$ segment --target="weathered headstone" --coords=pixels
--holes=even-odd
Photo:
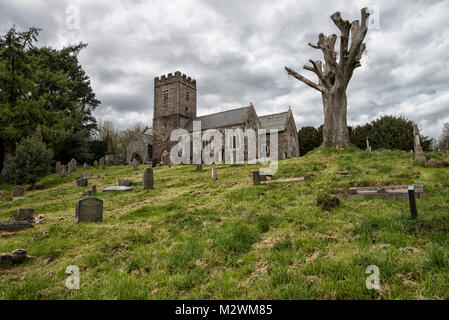
[[[114,157],[113,162],[114,166],[119,166],[120,164],[120,155],[118,154],[114,154]]]
[[[366,144],[367,146],[366,151],[371,152],[371,147],[369,141],[368,137],[367,139],[366,137]]]
[[[143,175],[143,189],[153,189],[154,179],[154,173],[152,169],[150,168],[145,168]]]
[[[134,170],[137,170],[135,171],[139,170],[139,164],[137,160],[135,158],[132,163]]]
[[[91,188],[91,195],[94,196],[98,193],[97,192],[96,185],[93,185]]]
[[[59,175],[62,177],[66,175],[67,171],[67,167],[65,165],[61,165],[59,172]]]
[[[425,156],[422,148],[420,143],[419,134],[419,130],[417,125],[415,124],[413,124],[414,144],[414,152],[415,160],[420,163],[425,163],[427,160]]]
[[[12,195],[13,199],[15,197],[23,197],[25,192],[25,188],[23,186],[17,185],[12,188]]]
[[[60,173],[61,163],[60,161],[57,161],[55,165],[55,173],[59,173],[58,174]]]
[[[80,187],[87,187],[88,183],[88,179],[86,178],[80,178],[82,179],[77,179],[76,182],[77,186]]]
[[[410,150],[410,155],[412,160],[414,160],[414,151],[412,150]]]
[[[80,176],[80,178],[91,178],[92,176],[93,175],[89,172],[84,172],[86,173],[81,173]]]
[[[211,170],[211,179],[213,180],[217,180],[217,169],[216,167],[212,167]]]
[[[103,222],[103,201],[99,199],[95,198],[87,198],[76,201],[76,223],[83,222]]]
[[[70,174],[76,171],[77,169],[77,163],[75,159],[73,159],[69,162],[68,167],[68,173]]]
[[[94,162],[94,166],[97,170],[99,167],[99,163],[96,159]]]
[[[260,174],[258,169],[257,171],[253,171],[252,173],[253,177],[253,184],[256,185],[260,184]]]
[[[196,171],[201,171],[202,169],[202,164],[196,164]]]
[[[87,163],[84,163],[83,165],[83,169],[86,170],[88,170],[89,167]]]
[[[103,157],[102,156],[99,160],[99,165],[100,167],[104,167],[105,165],[105,158]]]
[[[17,221],[24,220],[29,221],[31,222],[34,218],[34,209],[32,209],[26,208],[28,209],[23,208],[19,208],[18,210],[17,208],[17,213],[14,218]]]
[[[129,186],[129,180],[127,179],[117,179],[116,181],[116,185],[119,186]]]

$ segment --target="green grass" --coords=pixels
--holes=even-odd
[[[18,208],[34,208],[36,214],[45,214],[46,224],[16,233],[0,233],[0,252],[7,253],[17,248],[24,248],[35,258],[13,268],[0,271],[0,299],[449,299],[449,168],[425,168],[411,161],[408,153],[397,151],[376,151],[369,153],[353,148],[342,150],[315,150],[304,157],[279,161],[279,170],[274,178],[301,176],[307,173],[312,173],[311,181],[253,186],[251,172],[259,166],[218,165],[218,181],[210,180],[210,167],[206,165],[197,173],[194,166],[156,167],[154,190],[142,190],[141,182],[144,166],[137,172],[130,165],[89,170],[95,178],[89,180],[89,186],[95,184],[99,190],[114,184],[117,178],[129,178],[136,190],[129,193],[99,193],[97,197],[104,201],[104,220],[102,224],[89,223],[75,224],[75,201],[81,198],[83,188],[76,187],[75,180],[83,170],[62,178],[55,174],[43,178],[34,190],[27,190],[26,198],[13,201],[6,196],[0,200],[0,220],[6,220]],[[411,222],[408,201],[389,199],[341,199],[339,206],[323,209],[317,206],[317,199],[346,191],[352,186],[407,184],[425,184],[427,193],[425,197],[417,200],[418,219]],[[380,272],[380,290],[367,290],[365,268],[370,265],[378,265]],[[79,266],[81,289],[67,290],[65,269],[70,265]],[[337,172],[349,170],[353,176],[340,176]],[[434,158],[443,158],[441,154],[430,154]],[[11,190],[11,186],[3,185],[0,189]],[[51,257],[53,261],[46,265],[45,260]]]

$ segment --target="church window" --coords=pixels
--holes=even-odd
[[[167,104],[168,102],[168,90],[164,90],[163,95],[164,104]]]

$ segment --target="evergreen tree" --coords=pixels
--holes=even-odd
[[[30,184],[34,186],[38,179],[50,173],[50,169],[52,156],[52,153],[42,141],[39,136],[35,136],[23,140],[16,148],[15,156],[10,155],[7,163],[2,171],[2,179],[6,182],[13,184]]]

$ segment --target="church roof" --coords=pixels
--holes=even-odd
[[[241,108],[235,109],[216,113],[194,118],[188,120],[183,128],[190,132],[193,132],[193,121],[201,121],[201,130],[211,129],[245,123],[246,117],[251,107],[243,107]]]
[[[260,116],[259,119],[260,124],[262,129],[276,129],[280,132],[285,130],[286,128],[287,119],[288,115],[288,111],[286,112],[278,113],[274,114],[270,114],[265,116]]]

